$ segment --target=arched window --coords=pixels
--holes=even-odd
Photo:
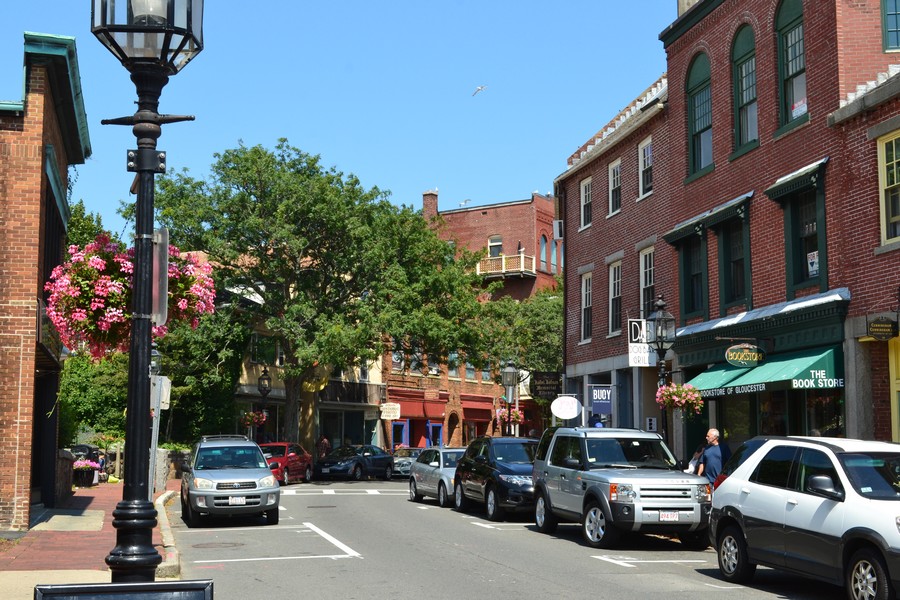
[[[554,241],[550,256],[551,268],[551,273],[557,273],[557,254],[559,250],[559,241]]]
[[[780,85],[780,125],[785,126],[793,126],[808,120],[807,95],[805,65],[805,49],[802,4],[802,0],[784,0],[778,10],[776,18],[776,28],[778,36],[778,62]]]
[[[735,37],[732,50],[732,71],[734,91],[735,121],[735,151],[739,150],[753,143],[758,141],[758,116],[756,82],[755,42],[752,27],[743,25]]]
[[[689,174],[695,174],[712,165],[713,161],[712,134],[712,104],[710,74],[710,63],[706,54],[702,53],[695,57],[690,68],[687,80],[687,106],[689,158]]]
[[[547,271],[547,240],[546,236],[542,235],[540,241],[540,267],[542,271]]]

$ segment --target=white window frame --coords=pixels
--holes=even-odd
[[[900,130],[893,132],[878,139],[878,162],[879,184],[879,207],[880,237],[881,245],[900,243],[900,236],[889,237],[889,221],[895,221],[900,215],[891,214],[888,205],[890,200],[887,193],[890,188],[900,187],[900,163],[900,156],[894,161],[895,169],[893,185],[888,177],[885,146],[888,143],[895,143],[895,147],[900,147]]]
[[[583,343],[591,341],[592,333],[592,272],[581,274],[581,299],[580,322],[580,341]]]
[[[608,215],[613,215],[621,212],[622,202],[622,191],[621,168],[621,159],[618,159],[609,164],[608,169]],[[613,209],[613,192],[618,188],[619,198],[619,204],[618,208]]]
[[[591,226],[592,222],[592,177],[589,177],[581,181],[580,186],[581,193],[580,198],[580,229],[584,229]]]
[[[649,315],[646,310],[646,304],[644,300],[646,289],[655,287],[655,248],[651,247],[643,250],[639,253],[640,292],[640,317],[645,320]]]
[[[652,174],[653,161],[652,150],[652,136],[649,136],[638,144],[638,178],[639,194],[638,201],[652,193],[652,183],[649,190],[644,189],[644,180],[643,175],[645,170],[649,168]]]
[[[488,244],[488,257],[492,257],[495,258],[503,255],[502,249],[503,243],[502,236],[498,235],[493,235],[489,237]],[[495,249],[499,249],[495,255],[494,253]]]
[[[608,332],[610,336],[614,335],[621,334],[622,328],[622,261],[617,261],[609,264],[609,282],[608,305]],[[619,317],[618,323],[615,323],[613,318],[617,312]],[[617,300],[619,305],[618,312],[615,310],[614,305]]]

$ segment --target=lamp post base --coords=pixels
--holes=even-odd
[[[154,581],[156,568],[162,561],[162,557],[152,543],[152,532],[157,523],[157,512],[152,503],[146,500],[119,501],[113,513],[113,525],[117,530],[117,544],[104,559],[111,572],[111,582],[116,583],[149,582]]]

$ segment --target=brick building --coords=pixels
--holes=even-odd
[[[62,261],[68,215],[68,170],[70,165],[81,164],[91,153],[74,38],[25,33],[25,95],[21,101],[0,103],[0,284],[0,410],[0,458],[7,466],[0,477],[0,530],[25,530],[29,527],[30,505],[40,503],[50,507],[71,490],[57,483],[57,413],[54,409],[59,381],[61,347],[44,313],[44,284],[51,270]]]
[[[539,290],[555,285],[555,275],[563,269],[561,240],[553,240],[554,198],[534,193],[528,199],[438,212],[438,195],[435,190],[423,193],[423,217],[440,224],[439,233],[472,251],[486,250],[487,256],[477,267],[486,280],[502,279],[503,287],[499,293],[520,300],[530,297]],[[492,418],[505,390],[493,380],[496,370],[504,365],[493,365],[493,369],[477,369],[462,357],[456,367],[434,362],[421,372],[406,365],[402,354],[384,358],[383,378],[386,383],[386,401],[400,403],[401,419],[392,421],[390,437],[394,445],[426,446],[431,444],[464,445],[477,435],[500,433]],[[543,427],[537,407],[528,394],[528,386],[523,382],[517,392],[519,407],[525,413],[525,421],[519,429],[521,435]]]
[[[567,373],[575,374],[574,388],[603,375],[607,361],[623,352],[593,338],[572,340],[582,323],[584,297],[576,293],[578,273],[624,256],[622,281],[641,282],[641,262],[628,258],[639,245],[653,245],[655,293],[664,293],[680,328],[672,353],[674,379],[699,386],[708,402],[701,419],[671,421],[675,448],[693,447],[708,426],[717,426],[733,445],[755,434],[820,434],[898,440],[897,399],[900,395],[898,339],[874,337],[868,323],[886,319],[895,322],[900,284],[900,211],[892,177],[898,105],[891,65],[900,46],[893,9],[874,0],[853,3],[793,0],[703,0],[679,3],[679,18],[660,35],[667,55],[667,98],[653,137],[654,161],[652,202],[621,203],[626,220],[646,223],[642,230],[622,238],[611,217],[604,224],[601,244],[588,254],[577,254],[597,232],[577,227],[580,176],[563,173],[556,182],[565,201],[569,272],[567,290]],[[659,416],[653,401],[656,378],[631,374],[636,385],[612,419],[625,425],[632,416]],[[726,349],[745,342],[765,350],[765,360],[755,367],[728,364]],[[633,282],[623,302],[636,315],[644,299]],[[602,329],[609,316],[603,303],[593,302],[592,326]],[[606,296],[611,267],[593,282],[594,299]]]

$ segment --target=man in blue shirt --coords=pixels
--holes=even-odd
[[[713,483],[721,471],[724,464],[730,456],[730,452],[727,446],[720,445],[719,440],[719,431],[714,428],[710,428],[706,436],[707,446],[700,458],[697,474],[706,476],[710,483]]]

